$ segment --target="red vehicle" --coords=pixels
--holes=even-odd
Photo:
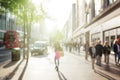
[[[5,35],[4,39],[5,37],[5,44],[6,48],[14,48],[19,47],[19,42],[18,35],[17,31],[11,30],[7,31],[6,31]]]

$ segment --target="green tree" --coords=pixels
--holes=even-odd
[[[32,3],[32,2],[29,1],[31,0],[8,0],[10,1],[6,0],[0,0],[1,7],[8,11],[12,13],[16,16],[19,21],[19,22],[16,23],[20,24],[24,24],[24,45],[26,43],[25,40],[25,33],[27,33],[27,35],[26,40],[27,38],[27,60],[28,58],[29,54],[28,56],[29,48],[29,39],[30,37],[28,35],[30,35],[31,29],[32,22],[33,23],[37,21],[41,22],[41,21],[45,20],[46,16],[46,13],[41,4],[39,8],[38,8],[40,12],[39,14],[36,14],[38,10],[37,9]],[[24,52],[25,54],[25,49]]]
[[[63,35],[61,31],[60,30],[57,30],[53,31],[50,35],[50,39],[51,43],[58,42],[59,42],[63,39]]]

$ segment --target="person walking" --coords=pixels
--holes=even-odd
[[[118,65],[120,65],[119,63],[120,59],[120,38],[118,38]]]
[[[81,46],[81,40],[78,44],[78,56],[80,54]]]
[[[103,48],[104,57],[104,61],[108,66],[109,62],[109,57],[111,50],[111,49],[107,41],[105,41]]]
[[[118,48],[119,50],[118,39],[115,39],[113,43],[113,49],[115,58],[115,62],[117,66],[118,60],[117,61],[118,58],[118,50],[119,52]]]
[[[92,65],[92,69],[94,70],[95,69],[94,66],[96,55],[96,49],[93,42],[91,42],[91,44],[89,48],[89,53],[91,57]]]
[[[120,65],[119,60],[120,62],[120,50],[118,53],[118,60],[117,65]],[[120,49],[120,45],[119,43],[119,47]]]
[[[62,51],[62,49],[59,43],[60,42],[55,42],[54,44],[55,56],[54,60],[55,64],[55,67],[58,72],[59,69],[59,63],[60,55],[60,51]]]
[[[96,51],[97,59],[97,63],[96,64],[100,66],[101,66],[101,59],[103,51],[103,46],[101,45],[101,41],[99,39],[98,41],[95,47],[96,47]]]
[[[85,59],[88,60],[88,56],[89,46],[89,44],[87,40],[84,46],[85,52]]]

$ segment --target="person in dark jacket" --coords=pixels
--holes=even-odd
[[[94,65],[96,56],[96,49],[93,42],[91,42],[91,44],[89,48],[89,53],[91,57],[92,63],[92,69],[94,69]]]
[[[95,45],[96,49],[97,61],[97,63],[96,64],[100,66],[101,66],[101,59],[103,51],[103,46],[101,45],[101,41],[99,39],[98,42],[96,46]]]
[[[119,47],[118,52],[118,65],[120,65],[119,63],[120,59],[120,38],[118,38],[118,49]]]
[[[117,38],[117,44],[116,42],[117,50],[117,55],[116,53],[117,60],[116,64],[119,65],[120,57],[120,38]]]
[[[109,57],[111,50],[111,49],[107,41],[105,41],[103,49],[104,57],[104,62],[107,64],[109,64]]]
[[[118,41],[119,40],[115,39],[113,45],[113,49],[115,57],[115,62],[117,65],[118,60],[117,62],[118,54]]]

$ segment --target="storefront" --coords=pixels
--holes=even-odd
[[[113,43],[113,42],[116,38],[120,38],[120,27],[116,27],[118,28],[111,29],[103,32],[104,36],[104,41],[108,41],[110,46],[112,47]]]
[[[120,38],[120,27],[118,28],[117,29],[117,38]]]
[[[100,32],[96,33],[91,34],[91,41],[95,43],[96,43],[97,40],[100,40],[101,35],[100,37]]]

